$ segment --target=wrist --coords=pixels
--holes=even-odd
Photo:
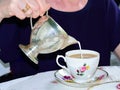
[[[3,19],[3,17],[1,13],[0,14],[0,23]]]
[[[0,0],[0,22],[6,17],[6,13],[7,13],[9,8],[8,7],[6,1],[10,1],[8,0]]]

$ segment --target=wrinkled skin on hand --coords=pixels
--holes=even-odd
[[[20,19],[26,19],[24,18],[32,16],[33,18],[37,18],[39,16],[43,16],[43,15],[50,7],[49,3],[45,0],[0,0],[0,20],[5,19],[3,18],[8,18],[12,16],[15,16]],[[30,7],[30,8],[27,12],[23,12],[22,9],[24,9],[26,5],[27,3]]]

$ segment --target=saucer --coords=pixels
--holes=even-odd
[[[120,90],[120,81],[112,81],[114,82],[110,82],[98,85],[95,85],[87,89],[90,90]]]
[[[100,69],[97,69],[96,72],[92,78],[91,78],[87,81],[83,83],[79,83],[74,81],[72,76],[63,69],[61,69],[57,71],[56,70],[55,74],[54,74],[56,79],[61,83],[69,86],[78,87],[87,87],[97,84],[101,83],[102,81],[108,77],[108,73],[104,70]]]

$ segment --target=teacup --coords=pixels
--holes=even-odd
[[[79,83],[83,82],[81,83],[88,81],[91,77],[92,79],[92,77],[95,73],[97,69],[99,63],[100,55],[97,51],[89,50],[70,50],[72,51],[67,51],[65,54],[65,56],[61,55],[57,55],[56,61],[57,65],[61,67],[61,68],[65,70],[72,76],[74,81]],[[64,60],[66,64],[67,65],[62,65],[60,64],[60,60]],[[61,58],[63,59],[60,59]]]

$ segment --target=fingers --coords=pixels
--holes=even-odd
[[[26,2],[30,7],[32,11],[32,15],[30,15],[34,18],[38,17],[39,16],[40,16],[39,12],[40,14],[39,8],[40,10],[40,7],[37,1],[35,0],[26,0]]]
[[[26,6],[26,2],[22,0],[21,1],[17,0],[12,0],[10,3],[8,10],[9,9],[8,11],[10,16],[15,16],[19,18],[20,19],[26,19],[24,18],[28,17],[28,16],[29,14],[29,17],[32,12],[32,9],[31,11],[29,7],[29,10]],[[26,10],[26,8],[27,8],[27,9]]]
[[[32,13],[31,7],[27,4],[26,4],[24,8],[22,9],[23,13],[27,16],[25,17],[30,17]]]
[[[21,19],[25,19],[24,18],[32,16],[33,18],[37,18],[39,16],[43,16],[46,11],[50,8],[50,5],[45,1],[47,0],[11,0],[11,2],[9,8],[9,13],[11,16],[15,16]]]
[[[41,12],[39,13],[41,17],[42,16],[43,16],[45,12],[49,10],[50,6],[48,2],[46,0],[37,0],[38,3],[40,7],[39,11]],[[42,1],[42,3],[40,2]]]
[[[26,16],[24,12],[19,8],[22,7],[22,2],[18,4],[18,2],[14,0],[12,2],[11,0],[9,7],[8,6],[9,11],[8,9],[8,14],[11,16],[15,16],[19,18],[20,19],[24,19]]]
[[[32,0],[32,3],[30,0],[26,0],[26,1],[30,6],[33,12],[32,13],[32,17],[35,18],[39,16],[43,16],[46,11],[48,11],[48,10],[50,7],[49,3],[46,2],[46,0]]]

